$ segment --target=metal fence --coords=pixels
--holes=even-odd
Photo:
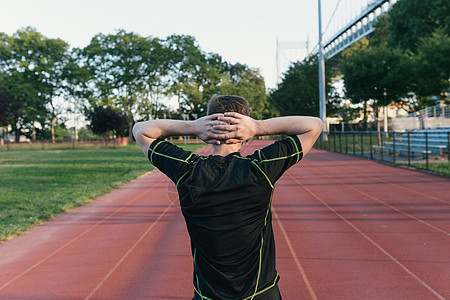
[[[450,127],[450,105],[436,105],[438,106],[429,107],[416,112],[412,113],[405,117],[400,117],[392,120],[392,129],[396,131],[400,131],[420,129],[428,129],[444,127]]]
[[[322,135],[315,144],[315,148],[331,151],[363,157],[369,159],[396,164],[405,165],[412,167],[435,171],[441,173],[448,174],[450,166],[449,154],[450,142],[450,129],[438,129],[434,130],[418,130],[406,132],[399,132],[391,131],[387,132],[367,131],[341,132],[331,132],[325,134],[327,140],[323,140]]]

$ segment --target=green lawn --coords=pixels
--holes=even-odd
[[[428,169],[435,172],[446,176],[450,176],[450,162],[441,162],[437,163],[433,162],[428,164]],[[426,169],[426,164],[422,163],[422,164],[417,163],[413,163],[412,166],[417,168]]]
[[[0,243],[25,231],[33,225],[38,224],[63,212],[87,203],[92,199],[107,193],[125,183],[153,169],[153,167],[144,156],[139,147],[134,144],[119,148],[59,150],[19,151],[0,151]],[[194,151],[205,144],[190,144],[182,147]]]

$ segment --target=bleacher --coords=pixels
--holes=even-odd
[[[382,146],[373,146],[374,153],[381,152],[392,155],[403,156],[427,157],[448,155],[449,138],[450,128],[446,127],[447,128],[442,128],[423,130],[414,130],[406,132],[398,132],[391,136],[391,142],[383,142]]]

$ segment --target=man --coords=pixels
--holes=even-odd
[[[260,299],[269,300],[282,299],[277,285],[279,278],[275,265],[275,248],[272,225],[271,206],[274,184],[288,168],[298,162],[309,152],[322,130],[322,122],[318,118],[297,116],[283,117],[264,120],[255,120],[251,118],[247,100],[237,96],[220,96],[214,95],[208,103],[207,116],[194,121],[164,120],[155,120],[137,123],[133,130],[137,142],[148,159],[177,185],[181,208],[191,240],[191,245],[194,267],[194,299]],[[170,136],[182,136],[185,135],[195,136],[212,145],[212,154],[206,157],[186,151],[162,140]],[[242,143],[256,136],[287,134],[286,139],[274,143],[243,158],[239,153]]]

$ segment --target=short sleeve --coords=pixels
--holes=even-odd
[[[300,161],[303,157],[302,147],[300,141],[296,135],[292,136],[289,136],[282,140],[274,143],[262,149],[255,151],[250,157],[257,162],[260,168],[268,178],[273,185],[283,174],[289,168]]]
[[[155,139],[150,146],[148,152],[148,158],[151,163],[167,176],[176,184],[180,177],[188,171],[194,158],[197,156],[192,153],[193,152],[187,151],[168,142],[162,139]]]

